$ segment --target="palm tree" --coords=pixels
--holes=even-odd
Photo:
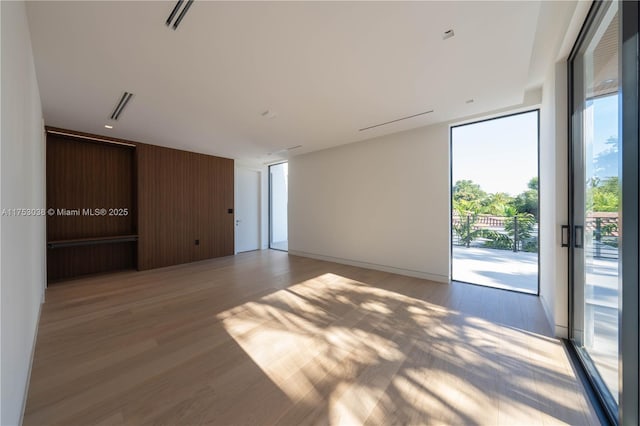
[[[518,212],[518,210],[512,206],[510,206],[504,209],[504,215],[512,219],[505,222],[505,230],[507,234],[514,243],[514,251],[518,251],[518,242],[530,239],[536,222],[533,214],[526,212]]]
[[[493,215],[502,215],[504,210],[509,204],[513,202],[513,198],[509,194],[502,192],[496,193],[487,195],[489,196],[483,201],[483,212]]]
[[[471,242],[482,235],[483,230],[479,229],[475,229],[475,224],[477,220],[479,212],[479,201],[475,200],[470,201],[470,200],[459,199],[453,203],[453,207],[458,214],[460,223],[456,224],[453,224],[453,228],[459,238],[461,243],[467,247],[470,247]]]

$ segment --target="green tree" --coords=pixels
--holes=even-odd
[[[503,215],[505,208],[512,204],[515,199],[508,194],[501,192],[497,192],[499,193],[489,194],[482,202],[482,206],[481,213],[499,216],[499,215]]]
[[[454,208],[458,214],[459,218],[459,224],[453,224],[453,230],[458,236],[461,244],[469,248],[471,242],[482,235],[483,231],[475,228],[475,224],[477,221],[480,203],[474,200],[472,201],[461,199],[456,202],[454,200]]]
[[[529,213],[519,213],[514,206],[509,206],[504,209],[504,214],[507,218],[505,222],[504,232],[494,231],[493,230],[485,232],[484,236],[490,239],[483,245],[490,248],[508,250],[513,250],[516,240],[518,243],[518,247],[522,247],[525,251],[537,251],[537,243],[531,239],[536,222],[534,216]]]
[[[521,242],[531,239],[535,224],[535,217],[529,213],[517,213],[505,222],[505,231],[512,241],[515,239],[520,242]]]
[[[528,185],[527,185],[529,189],[523,192],[516,197],[512,204],[519,212],[524,213],[530,213],[537,221],[538,215],[538,178],[534,177],[529,181]]]
[[[587,201],[592,207],[592,211],[599,212],[615,212],[619,211],[620,190],[619,178],[616,175],[602,179],[595,177],[589,181],[587,189]]]
[[[477,184],[470,180],[458,180],[453,187],[452,196],[454,204],[462,200],[473,202],[477,202],[478,206],[486,197],[487,193],[481,189],[480,185]]]

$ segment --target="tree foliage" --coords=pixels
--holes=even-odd
[[[520,194],[515,198],[513,202],[513,206],[520,212],[529,214],[537,218],[538,214],[538,190],[530,189]]]
[[[456,182],[453,189],[453,198],[454,204],[463,200],[465,201],[481,203],[487,196],[487,193],[481,189],[480,185],[474,183],[470,180],[461,180]]]
[[[453,208],[460,219],[458,223],[453,225],[453,229],[462,244],[468,247],[473,240],[482,237],[487,238],[486,246],[494,248],[509,249],[514,247],[514,239],[525,244],[530,244],[527,248],[531,251],[537,251],[537,244],[531,245],[530,241],[538,215],[538,178],[534,177],[528,182],[527,189],[515,197],[503,192],[493,193],[487,193],[477,184],[470,180],[458,180],[453,187],[452,194]],[[497,216],[505,216],[513,219],[506,221],[504,233],[486,229],[478,229],[475,225],[480,214],[485,214]],[[516,219],[518,223],[516,231],[515,223]]]
[[[460,180],[455,183],[452,190],[453,208],[458,211],[462,207],[477,214],[486,214],[499,216],[506,215],[507,209],[513,208],[519,213],[528,213],[532,215],[537,219],[538,215],[538,178],[534,177],[527,184],[528,189],[514,197],[502,192],[494,193],[487,193],[477,184],[470,180]]]
[[[600,180],[599,178],[595,177],[590,180],[587,187],[587,201],[589,209],[595,212],[615,212],[619,211],[620,189],[619,179],[617,176],[613,176]]]
[[[588,181],[586,193],[587,200],[587,208],[595,212],[615,212],[619,210],[620,204],[620,184],[618,176],[620,158],[618,138],[612,136],[605,142],[609,147],[596,155],[594,159],[594,168],[593,173],[596,175]]]
[[[531,238],[535,224],[535,219],[532,214],[524,212],[515,214],[512,218],[505,223],[505,231],[512,239],[517,236],[517,240],[521,241],[526,240]]]

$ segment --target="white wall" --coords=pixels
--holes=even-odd
[[[289,253],[297,254],[447,282],[449,277],[449,133],[447,125],[436,125],[294,157],[289,162]]]
[[[45,208],[44,171],[44,138],[41,106],[24,2],[4,2],[0,4],[1,24],[1,138],[0,160],[1,190],[0,196],[2,209],[17,208]],[[0,425],[15,425],[20,424],[39,314],[39,308],[43,297],[45,281],[45,217],[20,217],[3,215],[0,222],[1,245],[0,249],[1,369]]]
[[[568,271],[568,249],[561,247],[561,226],[568,224],[568,77],[568,66],[567,59],[590,7],[590,2],[578,2],[572,6],[567,4],[566,30],[560,43],[555,61],[547,72],[543,85],[540,131],[540,202],[542,208],[540,212],[540,298],[555,335],[559,337],[568,337],[568,302],[569,298]]]
[[[540,298],[550,323],[557,336],[566,338],[568,334],[568,248],[561,248],[561,225],[568,224],[568,168],[567,81],[567,65],[565,60],[559,62],[548,72],[543,88],[543,101],[540,118],[540,203],[541,207],[540,214]]]

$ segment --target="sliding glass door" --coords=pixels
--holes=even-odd
[[[571,237],[570,260],[571,264],[570,337],[610,420],[619,421],[619,408],[623,387],[621,382],[623,361],[621,345],[626,343],[620,338],[623,325],[635,330],[637,343],[637,318],[634,325],[621,323],[624,288],[638,285],[630,281],[631,277],[623,277],[623,242],[631,241],[630,229],[622,226],[623,214],[628,214],[627,219],[631,218],[631,213],[623,209],[622,200],[626,196],[634,198],[637,208],[637,163],[632,166],[636,172],[635,189],[626,181],[626,188],[622,187],[624,146],[622,142],[623,116],[623,89],[620,66],[625,60],[622,56],[622,2],[596,2],[593,7],[570,60],[571,112],[571,201],[570,205]],[[630,367],[635,364],[635,386],[637,391],[637,351],[635,361],[625,361]],[[637,255],[635,259],[624,258],[624,262],[638,262]],[[637,211],[635,227],[637,231]],[[637,317],[637,299],[635,309]]]

